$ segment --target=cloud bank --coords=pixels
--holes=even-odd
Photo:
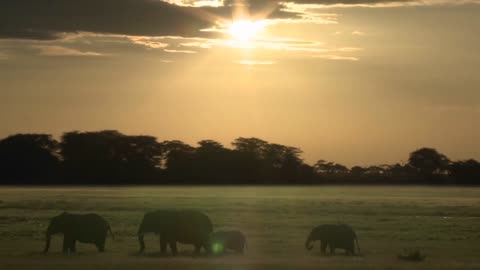
[[[289,19],[293,22],[311,16],[311,12],[306,12],[307,8],[331,7],[340,6],[392,6],[415,5],[452,4],[480,3],[480,0],[460,0],[456,1],[438,0],[287,0],[283,1],[275,0],[223,0],[172,0],[168,1],[152,0],[1,0],[0,5],[0,38],[44,40],[52,40],[59,39],[70,33],[85,32],[104,34],[113,34],[135,36],[171,36],[194,37],[210,37],[219,33],[200,30],[214,26],[223,20],[229,20],[240,11],[245,12],[255,19]]]
[[[65,33],[85,32],[139,36],[166,36],[201,37],[212,35],[212,33],[199,31],[213,25],[220,20],[232,17],[232,5],[225,5],[217,7],[209,6],[187,6],[174,4],[156,0],[1,0],[0,5],[0,38],[34,39],[39,40],[52,40],[61,38]],[[276,18],[292,18],[299,15],[292,11],[281,11],[278,3],[271,1],[263,3],[270,7],[269,15]],[[255,5],[255,9],[263,9],[264,5]]]

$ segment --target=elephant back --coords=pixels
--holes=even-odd
[[[356,235],[352,227],[346,224],[338,224],[336,227],[337,234],[341,235],[348,239],[352,239],[356,238]]]
[[[96,214],[74,214],[66,213],[59,216],[63,221],[64,226],[63,231],[65,233],[70,234],[76,239],[82,242],[93,242],[100,238],[104,238],[109,227],[108,222],[102,217]]]
[[[201,212],[189,210],[182,211],[178,211],[177,216],[176,223],[178,227],[172,232],[176,234],[176,239],[181,242],[187,243],[194,242],[204,242],[213,231],[213,225],[209,217]]]
[[[150,212],[145,215],[139,230],[143,232],[153,232],[164,235],[168,238],[174,239],[180,242],[187,243],[194,243],[204,241],[213,230],[213,224],[208,216],[201,212],[193,210],[155,210],[157,211]]]

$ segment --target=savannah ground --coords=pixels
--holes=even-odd
[[[28,188],[0,187],[0,270],[18,269],[86,269],[90,270],[103,269],[213,269],[217,270],[228,269],[400,269],[480,269],[480,188],[458,187],[372,187],[328,186],[324,187],[121,187],[117,188],[95,187],[82,187]],[[185,208],[201,210],[208,214],[214,223],[215,229],[240,229],[247,235],[248,245],[245,256],[230,254],[218,257],[192,256],[193,246],[180,246],[180,254],[177,258],[160,256],[158,238],[154,235],[146,235],[146,255],[135,254],[139,248],[136,233],[140,221],[146,211],[159,208]],[[44,233],[50,217],[65,211],[79,213],[95,212],[101,214],[110,222],[116,238],[107,240],[107,253],[99,254],[91,244],[77,244],[77,254],[64,255],[60,252],[62,239],[60,235],[52,238],[52,244],[49,254],[40,253],[44,246]],[[304,246],[305,239],[312,227],[319,224],[342,222],[351,224],[358,234],[362,255],[351,257],[342,255],[321,256],[317,242],[313,251],[307,252]],[[396,258],[405,248],[419,250],[427,255],[424,262],[401,261]]]

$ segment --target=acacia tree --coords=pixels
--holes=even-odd
[[[345,166],[341,164],[330,162],[324,160],[320,160],[315,163],[314,167],[317,173],[322,174],[331,174],[329,175],[338,174],[347,174],[350,170]]]
[[[440,153],[436,150],[432,148],[421,148],[411,153],[409,157],[408,163],[411,167],[415,169],[422,175],[426,177],[430,177],[436,175],[446,174],[450,161],[446,156]]]

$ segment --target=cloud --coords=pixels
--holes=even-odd
[[[164,49],[165,52],[172,53],[178,53],[193,54],[198,52],[195,51],[188,50],[184,50],[168,49]]]
[[[135,44],[142,45],[152,49],[158,49],[167,47],[168,45],[167,43],[161,42],[151,38],[147,37],[129,36],[129,39]]]
[[[63,33],[87,32],[117,34],[140,36],[183,35],[187,36],[194,35],[200,28],[207,27],[210,23],[198,14],[193,13],[197,8],[184,7],[160,1],[144,0],[15,0],[1,0],[0,5],[0,37],[9,38],[23,38],[45,40],[61,38]]]
[[[233,6],[226,4],[222,6],[195,6],[196,1],[191,1],[194,5],[178,5],[177,1],[172,1],[174,4],[158,0],[1,0],[0,5],[0,38],[48,40],[60,39],[67,33],[85,32],[139,36],[166,36],[205,37],[219,34],[199,31],[213,26],[219,21],[231,19]],[[252,15],[260,14],[274,18],[294,18],[299,15],[294,12],[281,10],[280,5],[277,1],[259,1],[263,4],[256,3],[250,7]],[[265,8],[265,14],[262,13]]]
[[[34,45],[31,47],[39,51],[39,55],[46,56],[103,56],[103,54],[95,52],[85,52],[70,48],[62,47],[63,46],[45,45]]]
[[[350,34],[358,36],[363,36],[366,34],[364,32],[360,31],[354,31]]]
[[[418,6],[441,5],[452,5],[475,4],[480,4],[480,0],[285,0],[286,5],[290,7],[301,6],[311,8],[319,8],[342,7],[390,7],[413,6]],[[293,7],[292,10],[296,10]]]
[[[185,47],[195,47],[205,49],[209,49],[213,47],[213,43],[211,41],[205,40],[207,41],[196,41],[180,43],[179,45]]]
[[[353,47],[343,47],[335,49],[332,51],[345,52],[354,52],[363,51],[363,48]]]
[[[213,38],[194,38],[172,37],[141,37],[142,42],[135,43],[149,48],[149,43],[159,43],[167,45],[161,50],[167,53],[184,53],[189,54],[198,53],[203,50],[207,50],[215,48],[232,48],[255,49],[267,51],[276,51],[288,53],[293,53],[304,54],[308,56],[313,53],[324,54],[332,54],[355,53],[363,51],[363,48],[355,47],[335,47],[329,46],[325,43],[320,41],[289,38],[277,38],[273,37],[261,38],[254,38],[247,43],[244,43],[229,39]]]
[[[250,65],[248,66],[257,65],[272,65],[276,63],[273,61],[267,61],[249,60],[239,60],[237,61],[232,62],[234,63],[244,65]]]
[[[331,60],[337,60],[354,61],[358,61],[359,59],[359,58],[351,56],[347,56],[333,55],[316,55],[312,56],[315,58],[319,58]]]
[[[211,28],[234,17],[247,16],[255,20],[263,19],[280,20],[289,23],[301,22],[320,23],[336,23],[336,19],[333,15],[323,16],[311,11],[311,9],[330,7],[349,7],[356,6],[379,7],[414,5],[459,4],[480,3],[480,0],[319,0],[172,0],[24,0],[0,0],[0,38],[46,40],[54,40],[64,38],[68,33],[87,32],[102,34],[113,34],[135,36],[151,36],[214,37],[220,34],[216,32],[200,30]]]

